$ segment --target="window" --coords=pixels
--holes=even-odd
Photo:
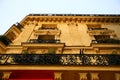
[[[8,34],[7,35],[8,38],[13,41],[16,37],[15,33],[13,31]]]
[[[39,35],[38,40],[36,40],[40,43],[57,43],[57,40],[55,40],[55,35]]]
[[[54,40],[55,39],[55,35],[39,35],[38,40]]]

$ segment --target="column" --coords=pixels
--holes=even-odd
[[[8,80],[10,76],[11,72],[3,72],[2,80]]]
[[[62,80],[62,72],[54,72],[54,80]]]
[[[99,75],[98,77],[99,73],[90,73],[91,79],[92,80],[99,80]]]
[[[80,79],[78,80],[87,80],[87,73],[79,73],[79,77]]]

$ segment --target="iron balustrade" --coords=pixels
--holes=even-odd
[[[29,42],[32,43],[60,43],[60,40],[53,40],[55,39],[51,40],[47,40],[37,39],[30,39]]]
[[[120,66],[120,55],[116,54],[0,54],[0,65],[9,65],[7,64],[12,65],[69,65],[80,66],[78,65],[87,66],[109,66],[111,65]]]
[[[92,43],[107,43],[116,44],[120,44],[120,40],[114,39],[102,39],[98,40],[92,40]]]

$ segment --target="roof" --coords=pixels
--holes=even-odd
[[[30,14],[27,16],[119,16],[120,18],[120,14]]]

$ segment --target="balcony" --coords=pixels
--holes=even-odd
[[[92,43],[103,43],[106,44],[104,43],[113,44],[120,44],[120,40],[114,39],[102,39],[98,40],[92,40]]]
[[[79,65],[84,66],[120,66],[120,55],[114,54],[0,54],[0,65],[56,65],[71,66],[69,65],[76,66],[81,66]]]
[[[60,43],[60,40],[54,40],[56,39],[51,40],[47,40],[37,39],[30,39],[30,41],[28,42],[33,43]]]
[[[106,28],[87,28],[90,30],[109,30]]]
[[[110,30],[106,28],[89,28],[87,32],[90,34],[88,35],[114,35],[114,31],[112,30]]]

